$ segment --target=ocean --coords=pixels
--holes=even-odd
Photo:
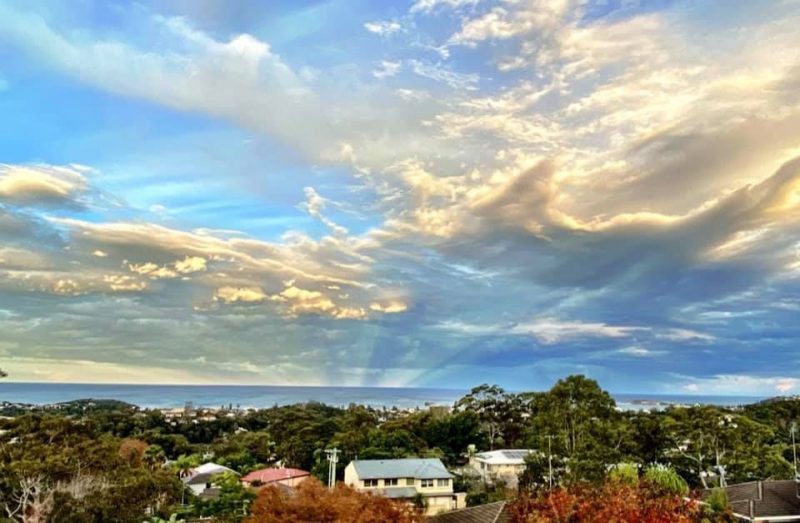
[[[196,407],[218,407],[231,405],[243,408],[258,408],[314,401],[336,406],[345,406],[352,403],[380,407],[414,408],[429,405],[451,405],[468,391],[458,389],[414,388],[301,386],[178,385],[81,384],[0,382],[0,401],[16,403],[49,404],[79,399],[115,399],[148,408],[161,408],[180,407],[190,402]],[[612,395],[622,409],[639,409],[668,404],[705,404],[725,406],[741,405],[760,401],[762,397],[638,394],[622,393]]]

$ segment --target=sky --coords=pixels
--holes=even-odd
[[[568,374],[586,374],[613,392],[768,395],[800,393],[800,22],[800,1],[788,0],[756,2],[649,0],[573,0],[245,1],[221,0],[20,2],[0,0],[0,364],[14,381],[379,386],[466,388],[488,381],[513,390],[542,390]]]

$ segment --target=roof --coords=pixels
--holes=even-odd
[[[428,518],[429,523],[507,523],[510,521],[506,510],[507,504],[506,500],[482,505],[456,510],[433,516]]]
[[[504,465],[502,464],[513,465],[519,465],[524,464],[525,457],[537,451],[530,449],[503,449],[491,451],[482,452],[475,455],[475,458],[486,463],[491,464]]]
[[[238,476],[239,474],[235,471],[227,467],[213,463],[206,463],[191,470],[190,474],[183,478],[182,481],[187,485],[192,484],[205,483],[215,476],[224,473],[232,473]]]
[[[796,516],[800,520],[800,485],[793,480],[783,480],[779,481],[758,481],[732,485],[725,487],[731,509],[737,514],[753,519],[784,517]],[[708,489],[703,494],[704,499],[714,490]]]
[[[278,481],[304,477],[309,476],[309,472],[304,470],[292,468],[266,468],[250,472],[241,478],[241,481],[246,482],[250,482],[259,481],[265,484]]]
[[[355,469],[359,479],[404,478],[427,479],[441,479],[453,477],[438,458],[409,458],[407,459],[373,460],[355,460],[351,462]]]

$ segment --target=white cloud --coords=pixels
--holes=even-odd
[[[62,204],[77,203],[77,197],[87,189],[87,181],[82,171],[69,166],[33,165],[29,166],[0,164],[0,201],[5,200],[12,203],[27,204]]]
[[[400,23],[396,21],[376,21],[374,22],[368,22],[364,24],[364,28],[369,32],[383,36],[392,34],[402,30],[402,27]]]
[[[380,63],[380,68],[374,70],[373,75],[375,78],[382,79],[391,77],[396,75],[401,70],[402,62],[382,61]]]
[[[694,340],[703,341],[711,341],[715,339],[715,336],[699,332],[689,329],[683,329],[677,328],[667,330],[666,332],[660,333],[656,336],[658,337],[673,341],[690,341]]]
[[[461,8],[474,6],[478,4],[481,0],[415,0],[410,9],[410,13],[429,13],[439,8],[459,9]]]
[[[454,89],[471,91],[477,89],[477,84],[479,81],[479,75],[472,73],[463,73],[452,71],[442,64],[435,64],[414,59],[408,61],[408,63],[414,73],[422,77],[446,84]]]
[[[666,353],[664,351],[647,349],[647,348],[641,346],[635,345],[636,346],[631,346],[620,349],[617,352],[620,354],[642,358],[657,356]]]
[[[553,344],[575,339],[596,337],[617,338],[630,337],[638,331],[645,331],[649,329],[638,327],[609,325],[605,323],[596,323],[576,321],[565,321],[552,318],[541,318],[529,323],[516,325],[510,332],[517,334],[525,334],[533,336],[540,342],[546,344]]]
[[[258,303],[264,301],[267,297],[267,296],[260,287],[233,287],[227,286],[216,289],[214,299],[227,303]]]
[[[702,378],[682,376],[677,377],[684,382],[681,387],[684,391],[706,395],[757,396],[771,396],[796,392],[799,382],[798,378],[783,376],[757,376],[742,374],[721,374]]]

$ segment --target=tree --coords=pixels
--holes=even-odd
[[[627,428],[623,418],[616,410],[616,404],[609,394],[600,388],[596,381],[580,376],[570,376],[559,381],[548,392],[534,396],[530,405],[533,413],[530,425],[528,443],[531,447],[549,450],[557,462],[563,459],[570,480],[586,479],[599,480],[604,477],[607,467],[622,460],[621,447],[626,440]]]
[[[455,403],[454,408],[456,412],[470,411],[476,413],[482,425],[490,449],[494,449],[497,445],[514,446],[521,440],[524,429],[523,417],[524,407],[521,398],[516,395],[507,393],[503,388],[496,385],[483,384],[470,390],[470,392]]]
[[[205,501],[199,501],[196,506],[196,511],[202,516],[212,516],[216,522],[238,522],[249,513],[249,507],[256,495],[241,484],[238,477],[232,473],[224,473],[215,477],[213,483],[219,490],[218,496]]]
[[[791,477],[791,465],[781,455],[781,446],[769,444],[775,441],[774,431],[769,427],[743,415],[712,406],[670,409],[664,419],[663,430],[670,440],[671,448],[666,457],[684,477],[691,479],[694,485],[708,486],[708,478],[719,478],[720,483],[731,481],[740,482],[771,477]]]
[[[142,461],[147,467],[154,469],[165,465],[166,461],[166,455],[162,447],[156,444],[148,446],[143,454]]]
[[[134,468],[142,467],[143,460],[148,447],[147,443],[141,440],[135,439],[124,439],[120,445],[119,450],[119,455],[125,463]]]
[[[403,523],[416,523],[424,521],[419,512],[402,502],[357,491],[340,483],[332,490],[325,489],[320,482],[314,479],[309,479],[300,484],[292,495],[288,495],[276,487],[270,486],[261,490],[252,507],[252,514],[245,523],[297,523],[313,521],[320,523],[377,523],[390,522]]]
[[[690,523],[695,521],[700,512],[697,504],[677,495],[650,489],[647,484],[628,484],[616,481],[608,481],[596,486],[585,483],[576,483],[568,486],[540,492],[534,496],[525,493],[509,505],[510,521],[516,523],[605,523],[609,522],[630,523]]]

